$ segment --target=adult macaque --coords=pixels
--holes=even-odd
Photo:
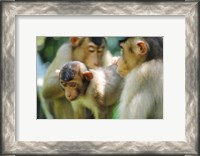
[[[65,96],[67,100],[71,102],[74,112],[74,118],[81,118],[85,115],[82,109],[87,108],[92,111],[95,119],[103,119],[107,118],[108,114],[108,107],[114,105],[119,99],[121,92],[123,79],[118,75],[116,71],[117,67],[116,64],[109,66],[104,69],[92,69],[88,70],[88,68],[82,63],[78,61],[73,61],[65,64],[61,70],[59,78],[61,87],[64,89]]]
[[[62,45],[59,49],[54,60],[53,61],[50,65],[47,71],[45,78],[44,77],[43,94],[44,98],[47,99],[51,101],[52,111],[55,118],[73,118],[73,112],[70,104],[66,99],[62,90],[60,86],[58,78],[59,74],[59,73],[55,71],[62,68],[63,64],[69,61],[73,61],[75,60],[80,61],[84,63],[90,68],[95,68],[103,66],[103,67],[108,65],[111,61],[112,57],[111,53],[107,50],[106,45],[106,41],[104,37],[72,37],[70,38],[70,42],[71,43]]]
[[[119,107],[119,114],[120,118],[124,118],[129,119],[129,118],[136,119],[159,119],[163,118],[163,37],[128,37],[121,41],[120,42],[120,46],[122,50],[122,55],[117,64],[118,66],[117,70],[119,74],[125,78],[125,84],[121,95]]]

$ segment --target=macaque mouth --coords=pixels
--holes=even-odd
[[[79,96],[74,96],[76,97],[67,97],[67,100],[72,101],[76,100],[78,97]]]

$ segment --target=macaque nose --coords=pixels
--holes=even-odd
[[[69,98],[72,96],[70,92],[68,95]]]

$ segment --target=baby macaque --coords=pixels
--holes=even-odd
[[[107,115],[107,107],[115,104],[119,99],[121,93],[123,80],[116,71],[117,67],[116,64],[110,65],[104,69],[98,68],[100,69],[88,69],[84,63],[77,61],[72,61],[65,64],[61,70],[59,76],[60,85],[64,90],[66,99],[71,102],[74,113],[74,118],[80,118],[84,115],[85,111],[81,111],[85,108],[88,108],[93,114],[95,119],[105,119]]]
[[[43,97],[51,103],[50,106],[53,108],[49,110],[53,115],[55,119],[64,119],[68,118],[69,119],[73,118],[73,112],[71,106],[71,104],[67,101],[61,88],[58,79],[58,74],[56,70],[61,68],[62,67],[64,63],[71,61],[80,61],[86,64],[89,68],[94,69],[100,67],[105,67],[109,65],[112,59],[112,55],[107,48],[106,39],[103,37],[71,37],[69,43],[64,44],[59,48],[55,58],[54,59],[50,65],[47,71],[44,80],[43,91]],[[85,117],[87,116],[83,117],[81,118],[87,118]]]

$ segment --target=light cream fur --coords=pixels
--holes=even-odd
[[[119,114],[120,118],[129,119],[145,119],[150,118],[155,119],[159,119],[163,118],[163,64],[162,60],[153,60],[144,63],[140,66],[135,68],[129,73],[125,79],[125,83],[120,100],[119,109]]]

